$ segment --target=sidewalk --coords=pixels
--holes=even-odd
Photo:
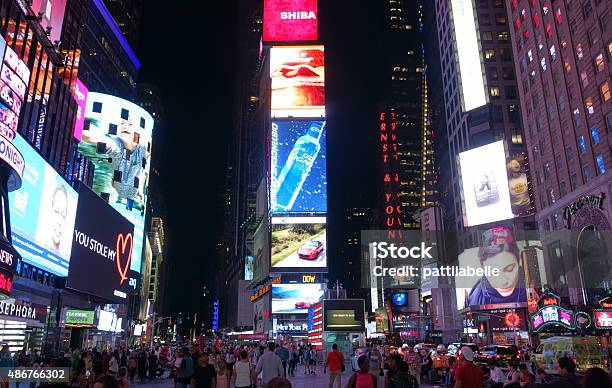
[[[327,388],[329,383],[329,373],[323,375],[323,366],[319,364],[315,375],[304,375],[304,365],[298,365],[297,369],[294,376],[288,376],[288,378],[292,384],[292,388]],[[347,367],[341,378],[341,387],[344,388],[350,377],[354,373],[350,370],[350,366],[346,365]]]

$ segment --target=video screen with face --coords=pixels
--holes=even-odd
[[[95,172],[92,190],[104,198],[118,211],[134,225],[134,243],[131,269],[140,272],[144,233],[144,224],[146,209],[152,141],[152,134],[154,123],[152,116],[138,105],[114,96],[89,92],[87,98],[83,130],[78,150],[95,164]]]
[[[542,250],[540,241],[532,240],[515,240],[512,230],[505,227],[495,227],[484,231],[479,247],[469,248],[459,255],[458,262],[459,268],[486,269],[483,276],[455,276],[457,306],[460,310],[469,307],[473,309],[490,309],[499,308],[499,305],[511,305],[522,306],[527,303],[527,297],[532,286],[541,283],[540,275],[544,267]],[[497,275],[492,274],[495,269]]]
[[[78,198],[78,194],[20,135],[16,134],[14,145],[19,149],[23,156],[26,164],[21,189],[9,193],[11,228],[13,244],[22,257],[24,261],[59,276],[67,276],[70,258]]]

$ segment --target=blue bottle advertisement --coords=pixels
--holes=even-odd
[[[272,170],[271,209],[273,213],[309,213],[326,212],[327,192],[325,151],[325,121],[295,121],[278,121],[273,123],[272,145]]]

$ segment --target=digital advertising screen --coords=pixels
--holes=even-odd
[[[81,80],[77,78],[73,90],[73,96],[77,104],[77,111],[75,115],[75,122],[73,131],[73,135],[76,140],[81,141],[83,128],[84,128],[85,114],[86,104],[87,98],[89,91],[87,87]]]
[[[263,41],[270,42],[309,41],[317,40],[318,36],[318,21],[317,0],[264,0],[264,22]]]
[[[456,55],[458,59],[458,67],[460,78],[462,101],[464,111],[469,111],[487,103],[487,98],[484,74],[484,69],[482,63],[481,51],[478,39],[478,35],[472,0],[451,0],[453,28],[454,27]]]
[[[68,308],[62,308],[60,318],[60,327],[93,327],[95,324],[95,311],[91,310],[83,310]]]
[[[134,227],[129,221],[85,185],[79,185],[79,198],[74,233],[71,260],[68,275],[66,282],[66,287],[102,298],[107,301],[117,303],[125,303],[129,295],[136,292],[138,280],[138,273],[130,270],[130,264],[133,259]]]
[[[503,140],[460,153],[458,157],[459,160],[463,198],[464,226],[469,227],[509,219],[514,217],[510,196],[506,162],[506,157],[504,141]]]
[[[325,300],[323,305],[324,309],[324,331],[351,331],[360,332],[365,331],[365,304],[364,300],[356,299],[345,299],[341,300]]]
[[[313,284],[272,284],[272,314],[307,314],[309,307],[323,298],[324,294],[323,284],[319,283]]]
[[[458,267],[462,269],[482,269],[482,276],[466,276],[457,272],[455,278],[457,305],[459,310],[469,307],[478,310],[498,309],[504,306],[508,308],[525,307],[530,287],[534,284],[541,284],[540,275],[543,271],[544,260],[540,241],[530,240],[515,241],[510,229],[503,227],[497,227],[485,231],[483,241],[480,247],[469,248],[460,254],[458,260]]]
[[[324,46],[289,46],[287,47],[272,47],[270,57],[270,73],[272,89],[271,94],[271,114],[273,118],[285,118],[289,117],[302,118],[325,118],[325,85]]]
[[[97,328],[98,330],[110,332],[119,333],[123,330],[121,328],[122,322],[122,318],[118,317],[117,314],[108,311],[100,310],[99,313]]]
[[[273,269],[282,268],[325,268],[327,265],[327,252],[326,229],[325,217],[313,217],[310,219],[303,217],[306,219],[297,219],[302,223],[276,223],[274,217],[272,220],[272,230],[271,237],[272,241],[271,256],[271,265]]]
[[[21,151],[25,161],[25,166],[21,188],[9,193],[9,204],[11,224],[12,242],[24,261],[58,276],[66,277],[68,273],[78,198],[77,193],[20,135],[16,134],[13,144]]]
[[[405,293],[396,293],[392,295],[392,302],[393,306],[395,306],[402,307],[407,305],[407,294]]]
[[[327,209],[327,185],[325,121],[298,120],[280,121],[272,121],[271,136],[270,169],[270,213],[275,214],[325,213]]]
[[[42,16],[41,25],[45,30],[51,27],[51,33],[49,37],[52,43],[60,40],[66,4],[66,0],[32,0],[31,5],[32,11],[36,14]]]
[[[96,171],[92,187],[95,193],[107,199],[109,204],[134,225],[134,240],[131,266],[132,270],[140,272],[149,177],[153,127],[154,123],[152,116],[138,105],[111,95],[89,92],[87,96],[83,132],[77,149],[94,163]]]

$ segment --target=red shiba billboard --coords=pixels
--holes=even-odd
[[[318,38],[318,21],[317,0],[265,0],[264,5],[264,23],[263,40],[266,42],[281,42],[316,41]]]

